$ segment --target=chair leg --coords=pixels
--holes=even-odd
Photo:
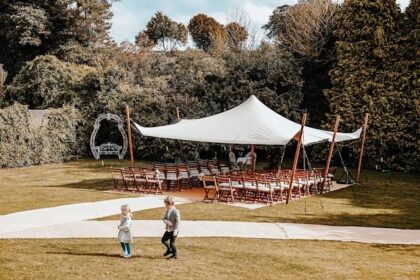
[[[206,188],[204,188],[205,194],[204,199],[203,197],[203,201],[210,200],[210,199],[208,195],[210,190]]]
[[[212,199],[212,201],[213,203],[217,196],[217,199],[219,199],[220,195],[218,191],[216,190],[215,189],[215,193]]]

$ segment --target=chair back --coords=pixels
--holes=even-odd
[[[218,187],[220,188],[221,186],[221,184],[228,184],[230,189],[231,187],[232,189],[232,184],[231,180],[229,176],[222,176],[218,175],[220,176],[216,176],[216,182]]]
[[[217,189],[218,189],[217,183],[216,181],[216,177],[214,176],[204,176],[202,177],[201,178],[201,179],[203,183],[204,188],[208,188],[213,187]]]

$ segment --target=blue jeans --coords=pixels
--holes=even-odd
[[[121,246],[123,250],[126,254],[131,255],[131,244],[129,243],[124,243],[120,242]]]

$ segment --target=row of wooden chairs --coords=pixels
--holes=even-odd
[[[127,169],[121,168],[113,168],[111,170],[114,186],[113,190],[122,191],[141,192],[146,193],[163,194],[163,182],[160,178],[158,172],[146,169],[131,168]]]
[[[202,170],[193,173],[189,167],[179,166],[165,166],[162,172],[156,166],[152,169],[133,167],[128,169],[120,168],[111,169],[114,186],[113,190],[162,194],[164,186],[168,190],[181,190],[185,188],[192,189],[193,185],[198,186],[203,186],[205,191],[205,200],[233,202],[236,200],[245,200],[255,202],[265,201],[271,203],[281,201],[285,198],[284,191],[289,189],[290,183],[290,170],[280,170],[276,172],[256,171],[258,172],[236,172],[223,174],[217,173],[198,173]],[[324,170],[314,169],[310,171],[302,170],[296,170],[292,186],[292,191],[293,197],[300,197],[312,194],[317,194],[321,191],[320,187],[322,186]],[[324,191],[329,191],[332,184],[332,175],[327,177],[325,185]],[[213,197],[209,196],[213,190]]]
[[[229,164],[223,163],[218,160],[198,160],[194,161],[191,161],[175,163],[153,163],[153,169],[165,170],[166,169],[177,168],[183,170],[188,170],[192,176],[198,176],[198,174],[202,173],[206,175],[214,175],[227,174],[232,172],[232,168]]]
[[[292,198],[299,198],[313,194],[319,194],[323,179],[320,172],[315,170],[308,171],[304,170],[296,170],[292,184],[290,184],[291,180],[291,170],[280,170],[276,173],[268,172],[259,172],[225,175],[205,175],[201,177],[205,193],[203,201],[216,201],[230,203],[235,203],[235,201],[244,202],[249,202],[256,203],[263,202],[271,204],[284,201],[291,185],[291,191]]]

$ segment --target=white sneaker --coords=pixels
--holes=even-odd
[[[128,254],[124,254],[123,257],[126,258],[130,258],[132,256]]]

